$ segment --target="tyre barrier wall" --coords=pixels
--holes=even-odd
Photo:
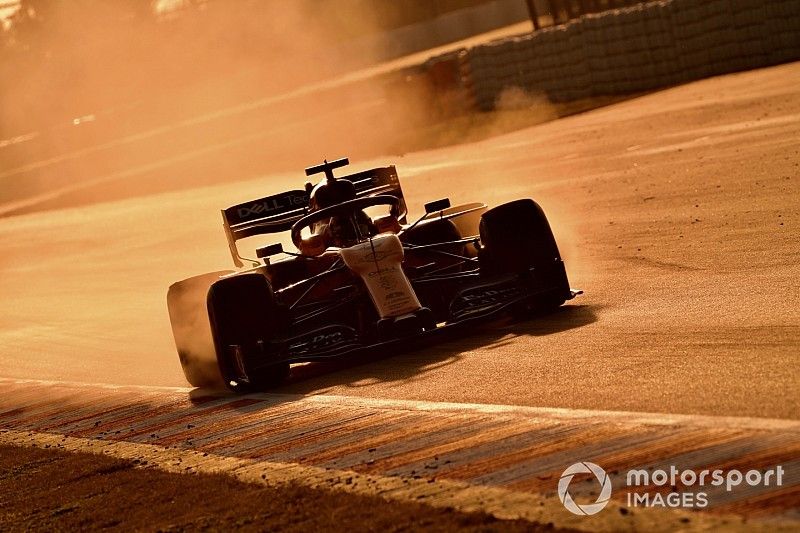
[[[431,58],[424,66],[438,93],[464,93],[472,108],[492,110],[504,88],[518,87],[530,92],[544,93],[553,101],[568,101],[596,96],[625,94],[646,91],[715,75],[761,67],[800,59],[800,0],[663,0],[583,16],[564,24]]]

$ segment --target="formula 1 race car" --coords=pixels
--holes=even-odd
[[[306,169],[306,176],[325,173],[321,183],[236,205],[222,211],[224,228],[234,263],[241,270],[216,272],[191,278],[171,285],[167,300],[173,333],[183,370],[191,385],[201,387],[226,386],[239,393],[273,387],[287,377],[291,363],[321,360],[359,351],[389,347],[483,320],[502,312],[522,313],[553,310],[582,291],[572,290],[552,232],[543,210],[531,199],[516,200],[487,210],[486,204],[474,203],[451,207],[448,199],[429,202],[423,216],[409,225],[405,200],[394,165],[335,178],[334,169],[350,164],[345,158]],[[287,231],[297,251],[286,251],[280,242],[255,248],[256,260],[240,256],[239,240]]]

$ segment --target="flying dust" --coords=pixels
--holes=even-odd
[[[359,158],[390,152],[395,135],[426,114],[424,92],[402,77],[386,77],[370,81],[352,81],[352,73],[375,62],[383,51],[368,49],[357,36],[374,31],[374,14],[366,9],[352,9],[356,2],[344,2],[350,9],[336,9],[337,2],[300,1],[238,2],[156,2],[156,7],[184,6],[172,11],[153,12],[151,1],[103,2],[92,0],[55,2],[27,0],[13,20],[0,66],[0,139],[6,139],[0,150],[0,203],[28,200],[6,214],[60,207],[251,178],[279,170],[295,170],[324,157],[344,155]]]

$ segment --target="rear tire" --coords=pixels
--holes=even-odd
[[[551,309],[560,306],[570,295],[569,284],[556,242],[546,216],[540,206],[531,199],[521,199],[498,206],[483,214],[479,226],[481,245],[479,256],[481,275],[488,277],[510,274],[529,275],[531,267],[537,288],[550,289],[547,293],[537,300],[541,304],[534,307]]]
[[[208,293],[207,303],[212,332],[219,368],[226,385],[236,392],[248,392],[277,386],[289,375],[289,363],[270,363],[270,359],[276,355],[275,340],[288,325],[288,319],[286,309],[279,305],[266,278],[259,274],[245,274],[223,279],[212,285]]]

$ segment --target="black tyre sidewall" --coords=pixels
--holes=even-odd
[[[229,386],[236,376],[227,352],[232,344],[241,346],[245,360],[263,354],[253,354],[258,341],[262,340],[265,344],[276,338],[282,325],[285,321],[285,310],[277,303],[267,279],[262,274],[245,274],[223,279],[212,285],[208,292],[207,303],[213,338],[221,374]],[[257,373],[251,374],[247,368],[251,381],[250,385],[238,384],[235,390],[240,391],[262,389],[279,383],[288,374],[288,363],[282,363],[266,367],[260,367]]]
[[[488,275],[523,272],[531,267],[549,267],[561,259],[555,239],[546,216],[540,206],[531,199],[523,199],[507,203],[494,208],[483,214],[479,227],[482,248],[480,254],[482,271]]]

